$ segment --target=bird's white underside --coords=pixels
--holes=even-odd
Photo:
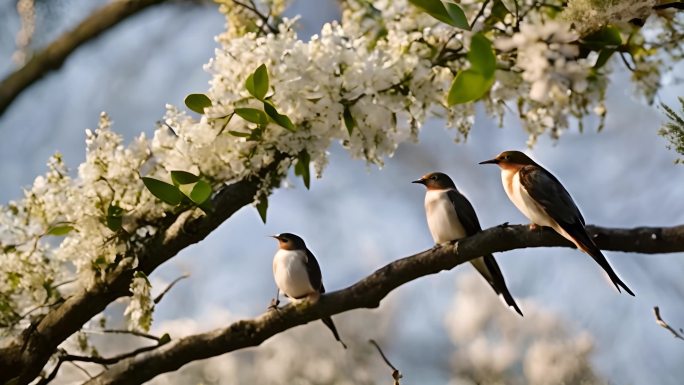
[[[457,215],[454,207],[447,194],[448,190],[427,190],[425,197],[425,205],[428,227],[435,243],[441,244],[466,237],[466,233]]]
[[[501,175],[504,188],[509,198],[520,211],[533,223],[540,226],[546,226],[552,228],[561,235],[576,244],[574,239],[552,218],[547,214],[544,210],[529,194],[520,181],[520,176],[518,170],[512,169],[502,169]]]
[[[289,250],[279,249],[276,253],[273,260],[273,271],[276,284],[279,290],[291,298],[297,298],[316,293],[316,291],[311,284],[306,267],[307,257],[305,252],[301,250]]]
[[[447,195],[448,190],[427,190],[425,197],[425,207],[428,227],[435,243],[441,244],[464,238],[467,234],[457,215],[453,204]],[[491,280],[491,276],[483,258],[471,259],[471,263],[486,279]]]

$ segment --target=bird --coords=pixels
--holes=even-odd
[[[459,192],[451,178],[446,174],[439,172],[433,172],[425,175],[419,179],[411,182],[426,185],[425,208],[428,226],[434,241],[438,245],[458,240],[476,234],[482,230],[477,216],[473,207],[466,197]],[[501,294],[508,305],[514,308],[516,312],[522,316],[523,314],[507,287],[502,273],[493,255],[489,254],[469,261],[491,286],[497,294]]]
[[[497,164],[501,169],[501,176],[504,189],[509,198],[513,203],[532,223],[531,228],[538,226],[550,227],[562,236],[571,242],[580,250],[591,256],[605,271],[619,292],[623,289],[634,297],[633,292],[618,276],[612,268],[606,258],[587,232],[584,219],[579,209],[568,192],[556,177],[521,151],[504,151],[492,159],[481,162],[479,164]]]
[[[298,301],[308,299],[314,302],[318,300],[321,294],[325,293],[320,266],[314,255],[307,247],[303,239],[295,234],[287,233],[270,236],[278,240],[280,246],[273,259],[273,273],[278,292],[268,308],[277,308],[280,301],[278,299],[280,292],[293,301]],[[330,317],[323,317],[322,321],[331,331],[336,339],[347,350],[347,345],[342,341],[334,324]]]

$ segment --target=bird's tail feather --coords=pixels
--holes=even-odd
[[[322,322],[330,329],[334,336],[337,341],[341,343],[344,348],[347,349],[347,345],[341,340],[337,330],[331,318],[327,317],[321,319]]]
[[[607,274],[619,292],[621,292],[621,287],[630,295],[635,296],[634,292],[622,281],[612,268],[600,249],[596,245],[586,232],[586,230],[568,226],[568,228],[563,228],[567,233],[573,237],[577,246],[583,251],[591,256],[603,269]]]
[[[483,275],[490,284],[496,293],[502,295],[507,305],[514,308],[517,313],[523,316],[523,314],[507,287],[502,273],[496,261],[492,255],[483,257],[485,264],[489,272],[490,280],[484,273]]]

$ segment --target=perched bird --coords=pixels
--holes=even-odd
[[[585,228],[585,220],[570,195],[557,178],[520,151],[504,151],[493,159],[481,162],[479,164],[497,164],[501,169],[501,175],[503,186],[509,198],[520,211],[535,225],[550,227],[565,238],[572,242],[579,249],[590,255],[604,270],[618,290],[622,287],[628,293],[634,297],[634,294],[613,270],[605,257],[588,234]]]
[[[278,296],[281,292],[286,296],[294,300],[301,300],[308,299],[312,301],[317,301],[321,294],[325,293],[320,267],[314,255],[308,250],[303,239],[294,234],[287,233],[271,236],[279,241],[279,249],[276,253],[273,260],[273,272],[278,291],[276,297],[272,302],[271,307],[276,309],[279,303]],[[340,342],[346,350],[347,346],[340,338],[338,332],[331,318],[327,317],[321,320],[332,332],[336,340]]]
[[[425,207],[428,226],[434,241],[438,244],[442,244],[461,239],[475,234],[482,230],[478,219],[473,207],[464,195],[460,193],[449,176],[440,172],[432,172],[412,182],[425,185],[427,189],[425,197]],[[507,288],[503,275],[494,257],[490,254],[469,261],[492,287],[497,294],[501,294],[508,305],[512,307],[522,316],[523,314]]]

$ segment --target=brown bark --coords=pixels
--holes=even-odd
[[[424,276],[451,269],[474,258],[491,253],[531,247],[573,247],[569,242],[548,228],[530,230],[528,226],[515,225],[494,227],[451,245],[431,249],[392,262],[347,288],[324,295],[317,303],[306,303],[286,306],[277,311],[269,311],[253,319],[238,321],[225,328],[182,338],[132,358],[121,361],[85,384],[92,385],[106,385],[142,383],[160,374],[176,370],[190,362],[223,354],[248,347],[256,346],[274,335],[296,326],[354,309],[378,307],[381,301],[389,292],[406,283]],[[643,227],[632,229],[616,229],[588,226],[600,248],[607,250],[652,254],[684,251],[684,225],[672,227]]]

